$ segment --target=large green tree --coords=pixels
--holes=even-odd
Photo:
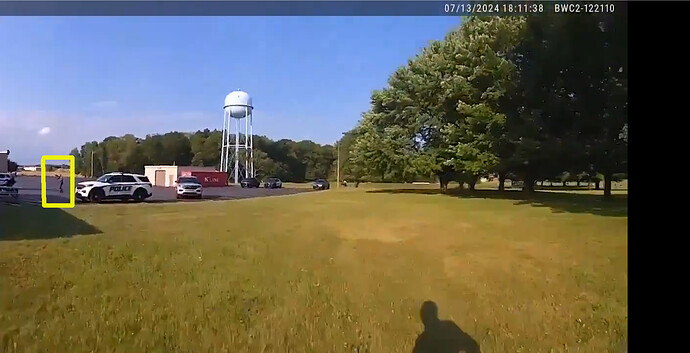
[[[191,143],[185,134],[178,132],[171,132],[163,135],[161,143],[165,152],[164,154],[166,162],[166,164],[185,165],[190,165],[192,160]]]
[[[612,174],[625,171],[627,156],[627,93],[627,17],[623,7],[616,14],[559,16],[547,15],[530,17],[527,23],[524,37],[520,44],[510,55],[517,68],[512,91],[503,102],[502,109],[508,116],[508,132],[514,151],[510,157],[512,169],[522,175],[531,189],[533,180],[565,170],[577,174],[583,171],[591,175],[600,172],[605,176],[605,196],[610,196]]]
[[[367,158],[353,158],[364,163],[374,164],[389,174],[403,180],[408,176],[427,175],[433,173],[438,175],[443,190],[450,180],[466,181],[472,189],[479,175],[490,171],[499,165],[499,148],[503,146],[498,142],[503,136],[505,116],[496,111],[498,100],[505,92],[513,67],[505,55],[518,42],[524,20],[518,17],[492,18],[468,18],[460,28],[449,33],[444,40],[431,43],[421,54],[409,61],[408,65],[397,70],[391,77],[386,88],[372,94],[371,114],[365,114],[361,123],[363,129],[370,132],[358,136],[362,143],[355,144],[361,153],[366,148],[371,148],[366,152],[381,154],[384,161],[373,161]],[[363,140],[372,139],[375,130],[379,139],[386,142],[380,146]]]
[[[378,130],[376,125],[373,120],[371,114],[365,114],[357,129],[357,138],[353,145],[349,160],[355,167],[359,174],[366,175],[370,181],[375,180],[385,181],[385,177],[389,166],[386,157],[386,147],[381,142],[383,139],[383,132]]]
[[[217,130],[210,131],[208,128],[202,131],[198,131],[190,136],[189,137],[192,156],[191,164],[195,166],[218,166],[220,162],[220,148],[222,137],[222,132]]]
[[[436,174],[443,190],[451,179],[467,183],[472,189],[479,175],[498,172],[501,190],[506,177],[525,180],[525,192],[533,191],[536,180],[551,179],[566,172],[581,176],[578,180],[593,179],[600,173],[605,179],[605,195],[610,195],[610,183],[615,173],[627,172],[627,16],[623,8],[614,15],[586,15],[566,16],[544,15],[528,17],[468,17],[459,29],[451,31],[442,41],[433,42],[418,55],[392,74],[385,89],[372,92],[370,112],[363,114],[348,159],[361,175],[380,176],[379,180],[404,180],[410,175]]]
[[[491,172],[505,173],[505,167],[501,163],[501,156],[510,153],[506,139],[506,118],[499,108],[499,100],[508,92],[515,67],[506,55],[520,42],[525,19],[518,17],[504,17],[486,18],[470,17],[455,34],[447,37],[448,44],[442,47],[443,56],[451,63],[444,65],[448,77],[440,83],[444,87],[443,98],[443,106],[455,108],[454,112],[449,111],[450,118],[443,127],[441,134],[451,156],[451,162],[454,170],[464,176],[464,180],[473,188],[479,176]]]

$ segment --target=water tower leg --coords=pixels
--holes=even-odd
[[[225,144],[226,151],[225,152],[225,167],[226,171],[228,171],[232,172],[232,164],[230,164],[233,160],[234,156],[229,153],[233,152],[229,149],[233,146],[230,142],[230,134],[233,130],[232,123],[234,121],[231,115],[228,114],[228,134],[224,137],[228,140]]]
[[[239,183],[239,138],[240,126],[239,119],[235,119],[236,126],[235,141],[235,153],[234,174],[235,184]]]
[[[244,151],[245,157],[244,161],[245,161],[244,167],[245,173],[245,178],[249,178],[249,171],[250,165],[249,167],[248,142],[248,119],[247,115],[248,111],[246,107],[245,108],[245,117],[244,144]]]
[[[220,160],[219,171],[226,171],[226,169],[224,170],[225,147],[225,135],[227,130],[226,129],[226,114],[224,111],[223,118],[222,138],[221,143],[221,151]]]
[[[253,152],[253,124],[252,115],[250,114],[248,118],[249,120],[249,135],[250,141],[249,143],[250,155],[251,175],[251,177],[255,177],[254,165]]]

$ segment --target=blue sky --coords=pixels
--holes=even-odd
[[[368,110],[371,91],[385,86],[389,75],[433,40],[442,39],[446,33],[460,23],[459,18],[443,17],[65,17],[0,18],[0,150],[11,149],[10,158],[21,163],[36,163],[43,154],[64,154],[88,141],[130,133],[143,137],[147,134],[220,128],[222,124],[222,105],[226,93],[239,88],[251,93],[254,103],[254,133],[272,138],[308,139],[321,143],[332,143],[356,124],[362,112]]]

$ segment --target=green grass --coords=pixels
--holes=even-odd
[[[410,352],[422,327],[418,313],[423,300],[436,301],[441,319],[452,320],[479,343],[483,352],[617,352],[627,339],[627,201],[604,202],[590,195],[541,194],[524,201],[518,193],[439,194],[432,189],[389,190],[377,191],[349,188],[285,197],[221,202],[135,205],[131,204],[89,205],[69,210],[45,210],[38,207],[0,206],[0,352]]]

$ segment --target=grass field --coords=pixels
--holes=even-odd
[[[620,352],[627,341],[628,273],[627,198],[604,202],[594,195],[543,193],[525,201],[521,194],[487,191],[442,195],[430,188],[375,190],[371,188],[351,188],[283,197],[221,202],[140,205],[130,204],[90,205],[68,210],[46,210],[36,207],[0,207],[0,352],[410,352],[423,327],[418,316],[421,304],[428,299],[438,304],[440,319],[451,320],[480,344],[482,352]]]

